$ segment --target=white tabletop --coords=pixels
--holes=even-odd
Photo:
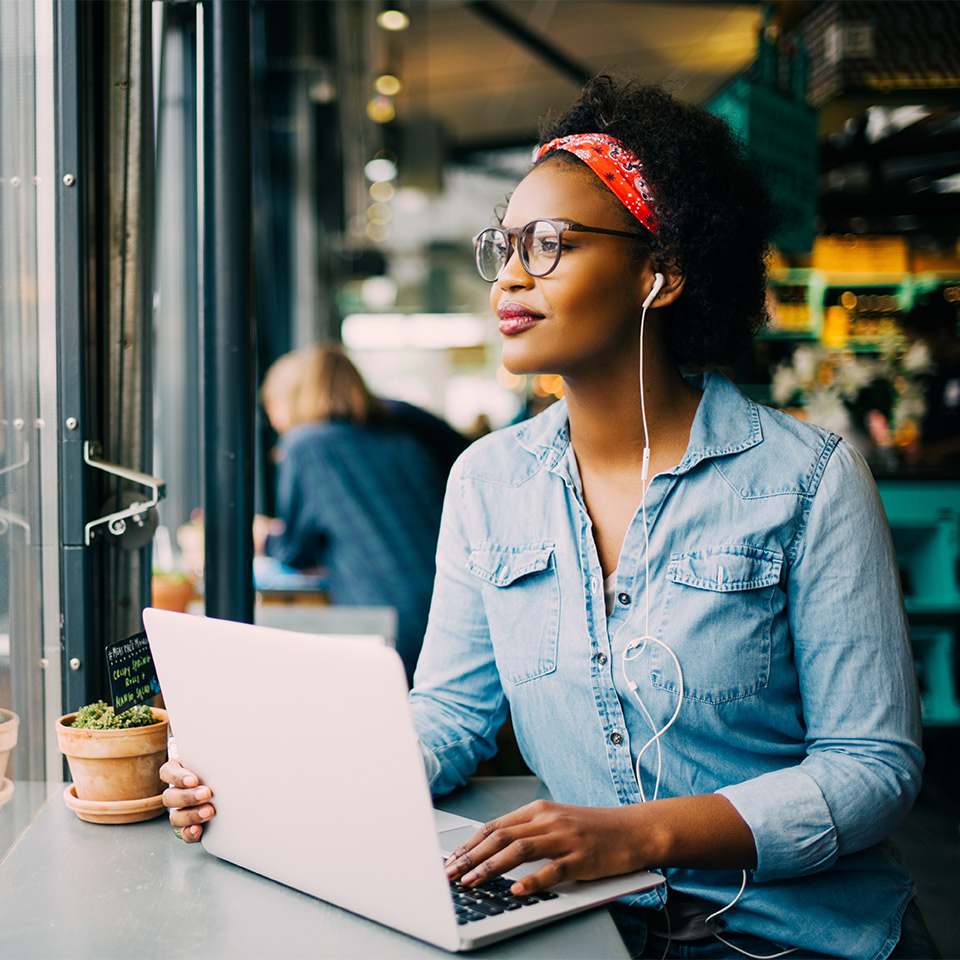
[[[185,845],[174,836],[166,817],[143,823],[107,826],[82,822],[62,803],[62,785],[18,783],[19,803],[42,802],[38,815],[0,863],[0,957],[37,958],[204,958],[414,958],[450,956],[442,951],[215,858],[198,845]],[[628,954],[606,909],[600,908],[481,950],[482,957],[627,959]],[[442,809],[478,819],[489,819],[546,793],[534,777],[474,778],[469,787],[437,802]],[[0,809],[0,827],[12,810]]]

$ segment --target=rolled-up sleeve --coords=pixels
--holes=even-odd
[[[448,482],[438,542],[436,578],[427,629],[409,700],[431,789],[436,796],[463,784],[481,762],[496,753],[496,735],[506,716],[507,706],[496,665],[479,585],[466,566],[469,549],[465,526],[461,461],[454,465]]]
[[[919,791],[923,762],[918,689],[890,531],[876,487],[865,461],[847,444],[840,442],[824,465],[822,475],[815,485],[789,559],[786,590],[806,735],[806,756],[799,765],[763,775],[716,791],[729,799],[752,830],[757,848],[756,881],[804,875],[830,867],[839,856],[866,848],[886,838],[906,817]]]

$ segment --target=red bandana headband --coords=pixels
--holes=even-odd
[[[587,164],[625,206],[651,233],[656,234],[658,225],[654,197],[641,173],[642,165],[637,156],[615,138],[600,133],[586,133],[557,138],[540,147],[535,153],[534,163],[549,152],[560,149],[569,152]]]

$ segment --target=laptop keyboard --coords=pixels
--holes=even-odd
[[[548,891],[541,891],[529,895],[517,896],[510,893],[509,889],[513,881],[502,878],[497,878],[477,886],[467,887],[456,881],[450,881],[451,894],[455,905],[458,924],[464,924],[503,913],[557,898],[558,894]]]

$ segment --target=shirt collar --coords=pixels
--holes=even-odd
[[[744,396],[726,376],[714,369],[704,374],[686,378],[692,383],[702,389],[703,393],[692,427],[686,453],[679,465],[671,472],[680,474],[687,471],[703,460],[739,453],[763,441],[758,405]]]
[[[516,437],[520,446],[538,458],[543,466],[552,469],[564,457],[570,442],[566,400],[560,399],[548,407],[545,411],[525,421],[517,427]]]
[[[742,395],[726,376],[716,370],[686,378],[703,392],[691,430],[687,450],[682,460],[670,473],[680,474],[688,471],[703,460],[738,453],[760,443],[763,439],[758,408],[755,403]],[[566,404],[565,400],[559,400],[541,414],[521,424],[516,430],[519,445],[538,458],[547,469],[554,469],[566,453],[570,442]]]

